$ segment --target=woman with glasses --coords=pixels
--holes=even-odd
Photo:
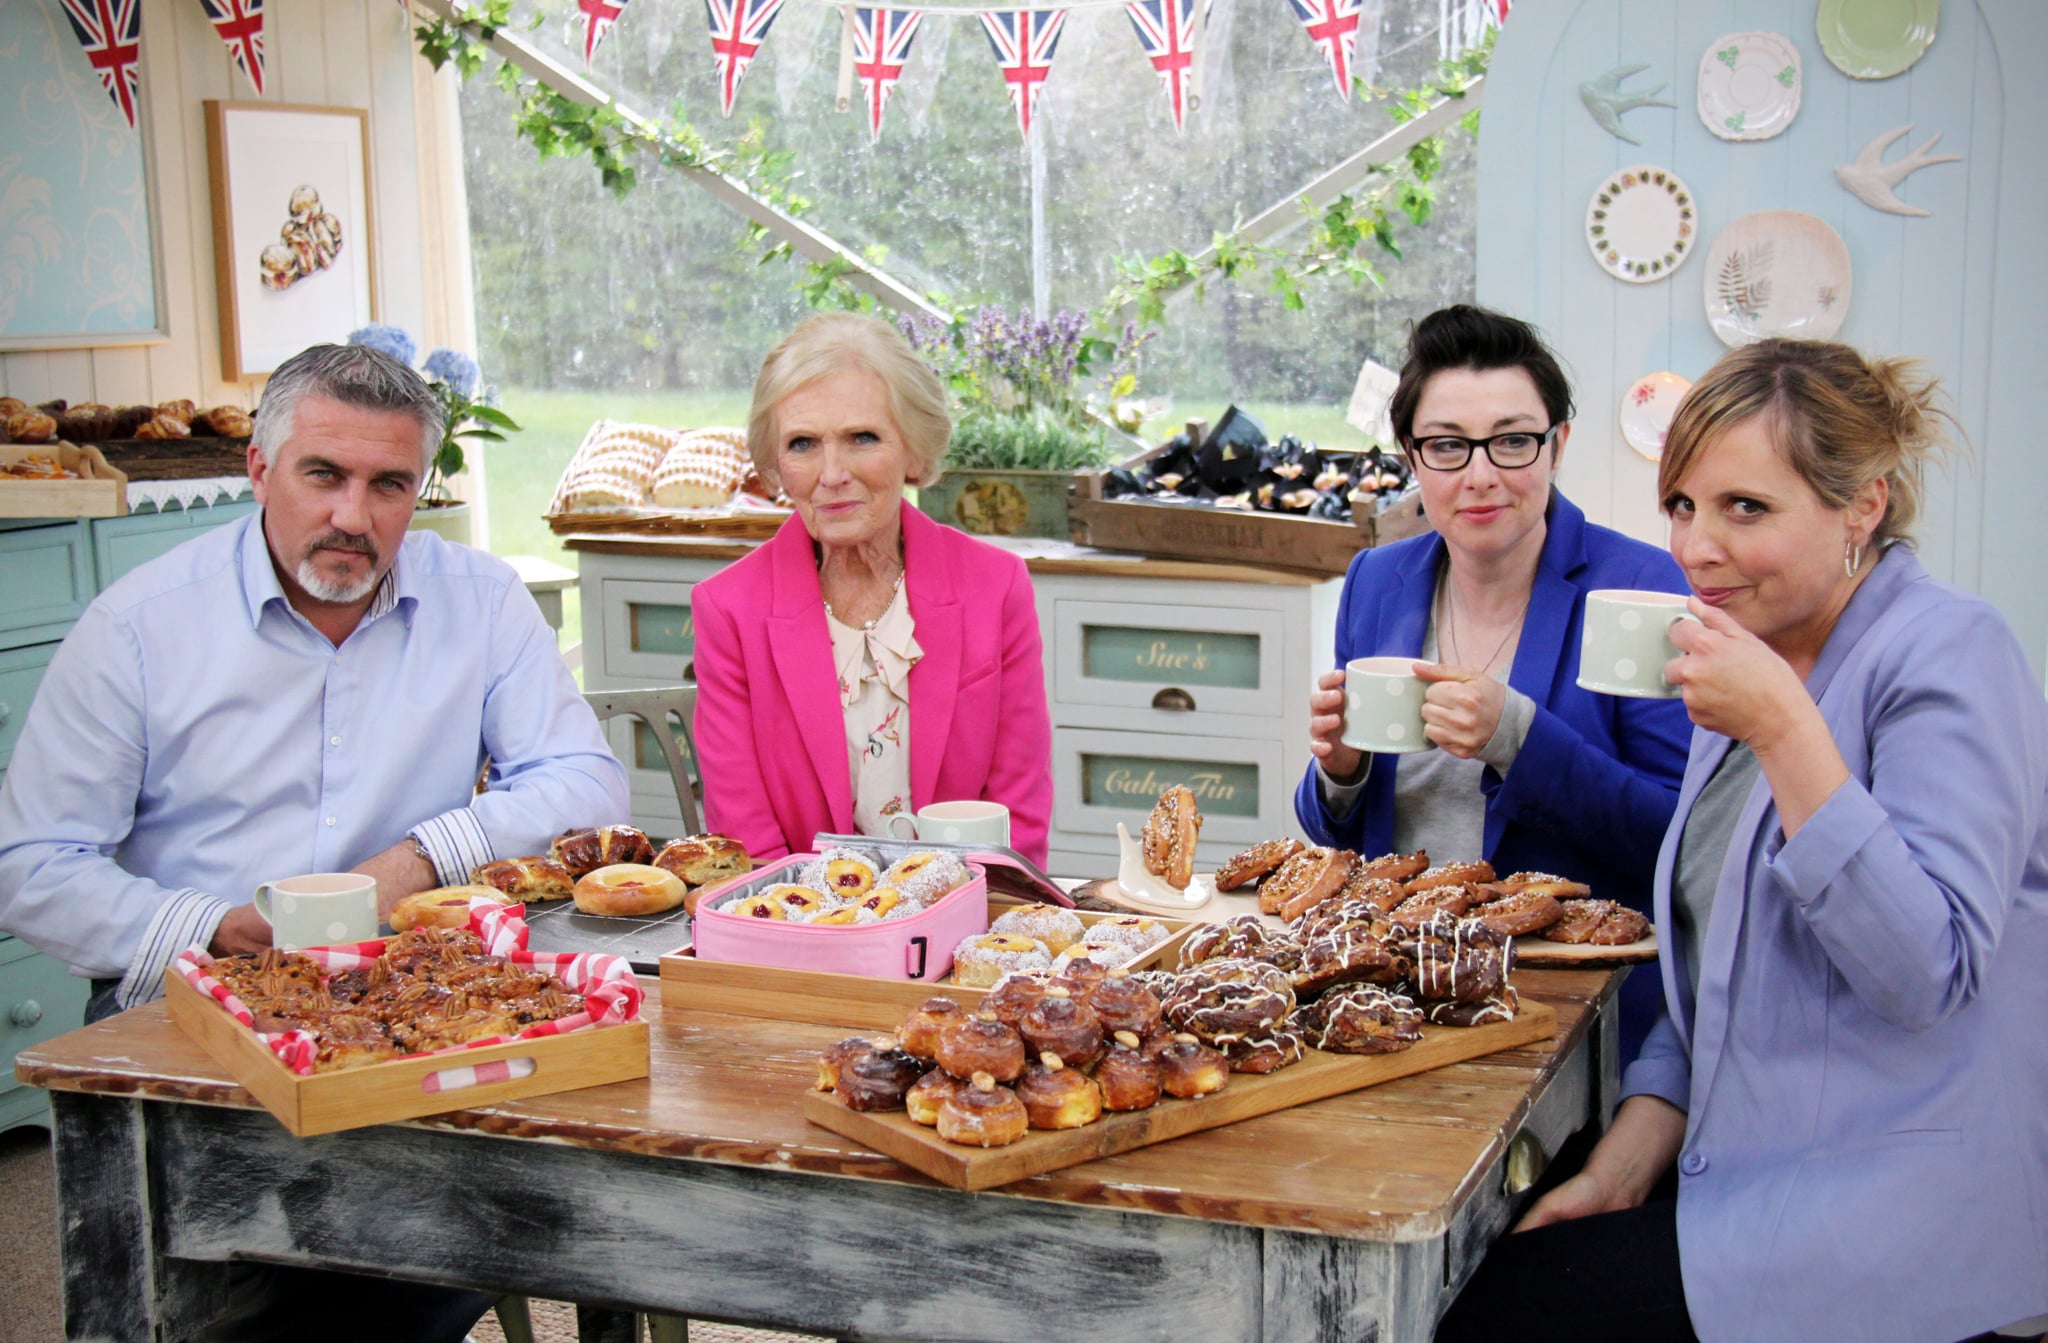
[[[1323,674],[1310,698],[1313,761],[1297,793],[1296,814],[1314,841],[1371,855],[1426,849],[1433,862],[1487,859],[1501,873],[1538,870],[1589,883],[1594,893],[1647,911],[1653,867],[1684,768],[1690,724],[1677,700],[1621,699],[1577,686],[1583,596],[1596,589],[1686,590],[1682,575],[1666,552],[1590,523],[1552,484],[1571,432],[1571,389],[1554,356],[1526,322],[1463,304],[1434,312],[1417,324],[1390,408],[1395,434],[1412,462],[1435,533],[1358,554],[1340,597],[1334,671]],[[1429,685],[1423,716],[1434,751],[1370,756],[1342,743],[1344,666],[1351,658],[1409,656]],[[1655,967],[1632,976],[1623,993],[1623,1057],[1631,1057],[1656,1011]]]

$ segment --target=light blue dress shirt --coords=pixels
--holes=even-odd
[[[414,833],[426,847],[443,883],[461,883],[478,862],[540,852],[566,827],[623,821],[630,810],[625,776],[557,652],[554,635],[511,567],[486,554],[413,531],[362,622],[337,648],[288,604],[273,567],[258,514],[193,540],[122,578],[89,606],[48,667],[0,791],[0,927],[69,963],[77,974],[119,979],[122,1008],[158,996],[165,966],[184,947],[209,941],[222,917],[266,879],[351,868]],[[484,758],[490,758],[490,790],[473,793]]]

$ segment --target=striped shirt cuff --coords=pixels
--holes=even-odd
[[[193,946],[203,947],[210,943],[218,926],[233,906],[227,901],[189,887],[175,892],[163,904],[145,932],[116,992],[116,1006],[123,1010],[155,1000],[164,993],[164,972],[179,953]]]
[[[421,823],[410,832],[428,851],[440,885],[466,884],[475,868],[493,860],[494,852],[487,836],[473,812],[466,808],[458,808]]]

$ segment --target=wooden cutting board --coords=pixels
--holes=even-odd
[[[1552,1037],[1556,1029],[1556,1012],[1549,1005],[1526,998],[1516,1020],[1471,1028],[1424,1026],[1424,1039],[1405,1052],[1366,1056],[1331,1054],[1311,1049],[1302,1062],[1268,1075],[1234,1073],[1225,1089],[1200,1099],[1165,1099],[1150,1110],[1109,1115],[1079,1130],[1033,1131],[1009,1146],[985,1150],[948,1143],[931,1130],[913,1123],[904,1112],[859,1112],[849,1109],[835,1094],[811,1091],[803,1099],[805,1117],[814,1123],[865,1144],[951,1187],[971,1191],[993,1188],[1015,1180],[1333,1096]]]
[[[1584,969],[1656,960],[1660,951],[1653,932],[1635,942],[1618,945],[1569,944],[1554,942],[1532,936],[1514,938],[1516,966]]]

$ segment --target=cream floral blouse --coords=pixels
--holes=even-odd
[[[884,613],[868,627],[844,625],[827,609],[839,695],[843,709],[854,803],[854,826],[863,835],[887,836],[890,817],[912,811],[910,781],[908,675],[924,654],[914,638],[912,618],[900,586]]]

